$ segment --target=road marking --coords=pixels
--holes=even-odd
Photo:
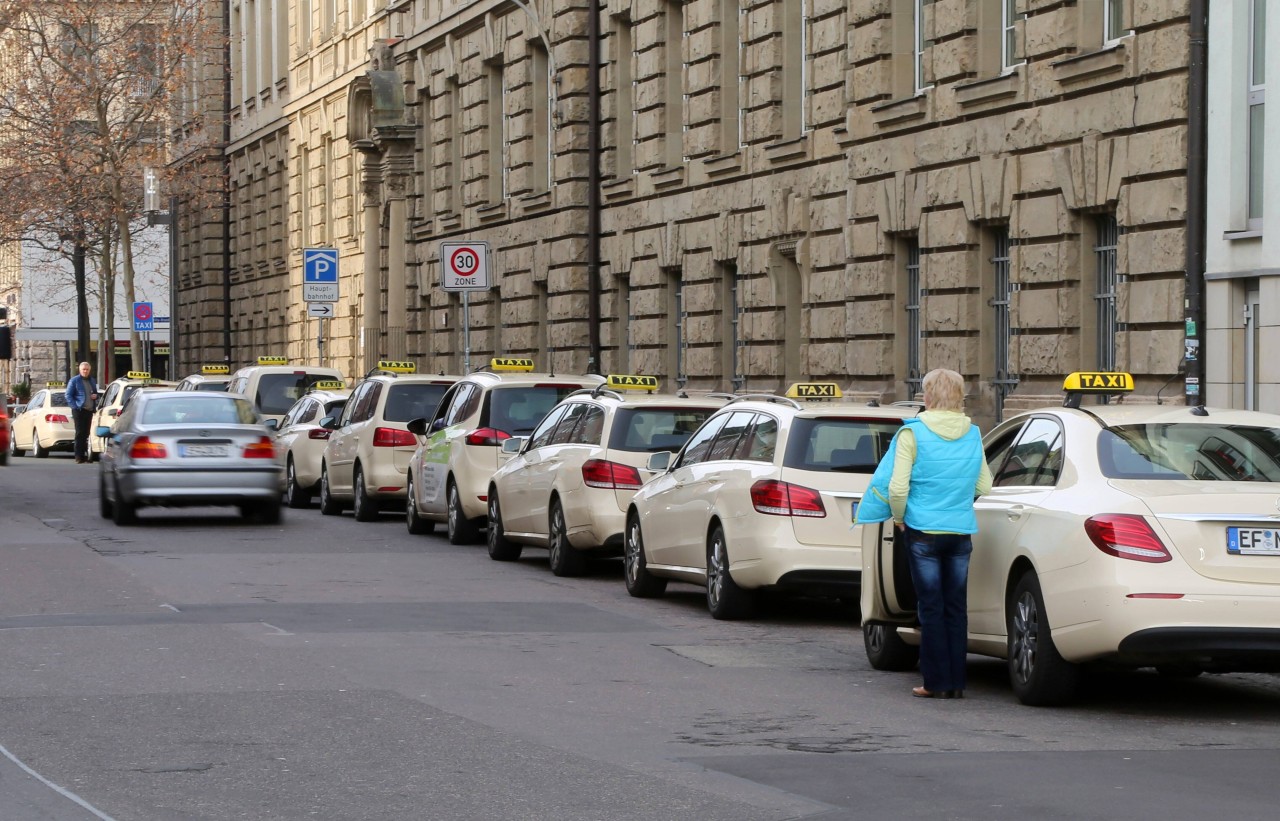
[[[73,793],[45,778],[21,761],[6,748],[0,744],[0,752],[27,774],[64,797],[72,801],[102,821],[116,821],[112,817],[100,811]]]
[[[295,635],[276,626],[266,622],[259,622],[269,628],[277,632],[272,635],[290,636]]]

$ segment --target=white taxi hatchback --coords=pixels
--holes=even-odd
[[[354,389],[339,417],[321,420],[330,431],[320,465],[320,509],[324,515],[337,515],[350,505],[357,520],[363,522],[376,520],[384,504],[394,502],[397,510],[403,509],[408,463],[417,446],[417,440],[407,429],[410,421],[432,415],[446,392],[460,377],[447,375],[419,375],[413,362],[382,361],[374,372]]]
[[[178,383],[175,389],[181,391],[226,391],[231,378],[229,366],[224,364],[208,364],[202,366],[200,372],[186,376]]]
[[[74,445],[74,424],[70,408],[65,395],[65,382],[53,381],[32,396],[23,412],[13,418],[9,441],[10,455],[20,456],[29,449],[35,458],[45,458],[54,450],[72,450]]]
[[[1068,701],[1076,691],[1084,666],[1154,667],[1159,673],[1184,677],[1205,672],[1280,670],[1280,416],[1242,410],[1116,403],[1081,406],[1081,395],[1132,391],[1131,375],[1083,373],[1066,378],[1067,405],[1021,413],[1003,422],[983,438],[994,488],[975,503],[978,522],[968,580],[969,652],[1006,659],[1012,690],[1025,704],[1046,705]],[[869,660],[876,669],[909,669],[915,665],[919,639],[905,558],[881,526],[864,526],[863,632]]]
[[[524,545],[547,548],[551,571],[560,577],[581,574],[587,556],[620,554],[626,509],[636,491],[654,473],[645,468],[652,452],[677,452],[704,420],[731,398],[724,394],[692,398],[687,395],[655,394],[659,380],[654,376],[610,375],[604,385],[574,392],[545,416],[529,437],[517,437],[503,443],[504,451],[519,451],[493,475],[488,494],[488,548],[490,557],[503,562],[518,559]]]
[[[408,426],[420,442],[409,463],[407,503],[407,526],[412,534],[431,533],[436,522],[447,522],[450,543],[463,544],[477,542],[480,527],[486,522],[489,481],[507,456],[501,453],[501,442],[516,436],[529,436],[547,413],[572,392],[604,383],[604,377],[596,375],[567,375],[533,372],[535,365],[532,359],[493,358],[489,370],[474,372],[459,380],[447,393],[434,413]]]
[[[285,484],[284,501],[291,508],[307,508],[319,487],[322,456],[331,431],[319,423],[327,417],[338,417],[351,393],[340,380],[323,380],[316,383],[289,411],[278,425],[274,435],[277,457],[285,471]]]
[[[879,461],[902,422],[916,413],[912,408],[868,406],[839,401],[843,394],[835,383],[797,383],[783,395],[740,395],[708,419],[692,436],[667,469],[637,491],[627,513],[624,540],[624,580],[629,593],[640,598],[662,595],[670,579],[705,585],[708,610],[717,619],[745,618],[752,613],[760,589],[776,589],[852,598],[856,593],[862,570],[859,532],[851,530],[853,511]],[[667,454],[655,454],[649,466],[661,467]]]
[[[255,365],[239,369],[231,377],[226,388],[227,392],[243,395],[250,400],[254,407],[265,420],[275,420],[277,424],[300,397],[318,381],[340,381],[344,378],[336,368],[289,364],[285,356],[259,356]]]
[[[94,431],[101,427],[113,428],[117,417],[121,414],[125,405],[137,390],[173,390],[175,383],[154,378],[148,371],[128,371],[124,376],[111,381],[101,393],[100,399],[90,427],[90,457],[94,460],[99,459],[106,448],[107,438],[94,435]]]

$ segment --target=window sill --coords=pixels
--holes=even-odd
[[[507,217],[509,210],[509,200],[505,199],[499,202],[486,204],[479,207],[476,212],[478,219],[481,223],[486,223],[496,221]]]
[[[540,191],[536,191],[520,196],[518,200],[520,207],[523,212],[529,212],[541,210],[550,206],[552,202],[552,193],[550,189]]]
[[[780,141],[764,146],[765,156],[770,163],[776,164],[799,160],[806,158],[809,152],[810,138],[809,134],[805,133],[798,136]]]
[[[741,169],[742,161],[742,153],[738,151],[709,158],[703,161],[703,169],[707,176],[712,178],[736,172]]]
[[[1001,102],[1014,101],[1023,95],[1025,76],[1020,66],[999,75],[954,86],[955,101],[962,108],[972,108]]]
[[[684,166],[675,166],[651,172],[651,180],[655,190],[662,190],[676,187],[684,184],[685,180],[685,170]]]
[[[1227,231],[1223,233],[1223,239],[1227,241],[1233,241],[1255,239],[1263,238],[1263,231],[1260,229],[1246,229],[1237,231]]]
[[[444,212],[437,215],[436,219],[437,233],[447,233],[459,229],[462,224],[462,214],[455,212]]]
[[[601,191],[605,200],[610,202],[629,198],[634,194],[635,184],[635,175],[629,173],[622,177],[605,181],[601,185]]]
[[[925,119],[928,113],[929,104],[927,95],[922,93],[907,98],[883,103],[871,107],[871,114],[875,125],[882,128],[899,126],[911,124]]]
[[[1050,64],[1055,78],[1060,85],[1070,85],[1089,82],[1119,74],[1123,74],[1128,64],[1128,55],[1125,41],[1117,41],[1099,50],[1066,58]]]

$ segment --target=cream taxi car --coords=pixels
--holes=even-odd
[[[23,412],[13,418],[9,446],[9,455],[20,456],[28,450],[37,458],[45,458],[54,450],[72,450],[74,445],[74,422],[65,394],[65,381],[52,381],[31,397]]]
[[[492,477],[488,493],[488,547],[490,558],[502,561],[518,559],[524,545],[547,548],[551,571],[560,577],[581,574],[588,554],[617,555],[621,551],[625,512],[633,494],[653,473],[645,467],[652,453],[660,451],[676,452],[708,416],[731,398],[724,394],[692,398],[686,395],[656,394],[658,379],[652,376],[609,375],[604,385],[575,392],[549,412],[529,436],[504,441],[503,450],[516,452]]]
[[[101,396],[91,424],[89,441],[90,447],[90,459],[97,461],[106,448],[107,442],[105,437],[94,435],[94,431],[101,427],[113,428],[117,417],[121,414],[125,405],[137,390],[172,390],[176,383],[155,379],[148,371],[129,371],[124,376],[111,381],[101,392]]]
[[[229,366],[224,364],[207,364],[202,366],[200,372],[183,378],[176,386],[176,390],[185,391],[225,391],[231,379]]]
[[[226,388],[228,392],[242,395],[249,399],[264,420],[274,419],[278,423],[298,399],[317,381],[341,381],[345,377],[335,368],[289,364],[286,357],[274,356],[259,356],[255,365],[239,369],[231,377]]]
[[[1067,405],[1025,412],[1003,422],[983,437],[994,488],[975,503],[978,521],[968,579],[969,652],[1006,659],[1013,692],[1024,704],[1056,704],[1072,698],[1086,664],[1154,668],[1160,673],[1183,676],[1208,671],[1280,670],[1280,416],[1239,410],[1117,403],[1082,406],[1081,396],[1092,393],[1126,393],[1134,389],[1131,375],[1083,373],[1066,378]],[[863,630],[868,657],[877,669],[906,669],[914,665],[919,638],[914,626],[914,598],[901,554],[879,526],[864,526]]]
[[[307,394],[297,401],[278,425],[274,435],[277,457],[285,471],[286,482],[284,500],[288,506],[295,509],[308,507],[319,486],[321,459],[332,430],[320,424],[327,417],[338,417],[351,393],[341,380],[323,380],[313,384]]]
[[[320,471],[320,509],[324,515],[336,515],[349,505],[358,521],[375,521],[384,504],[395,501],[397,509],[403,509],[408,463],[417,446],[417,439],[406,428],[410,421],[433,415],[446,392],[460,376],[416,374],[415,363],[382,361],[374,372],[357,386],[338,417],[329,417],[321,422],[331,432],[322,456]]]
[[[456,545],[476,542],[480,527],[486,521],[489,480],[502,463],[501,442],[515,436],[529,436],[547,413],[572,392],[604,383],[604,377],[596,375],[575,376],[533,372],[533,359],[494,358],[488,371],[477,371],[461,379],[449,390],[434,413],[407,426],[419,442],[409,464],[406,506],[408,529],[417,534],[432,532],[435,522],[447,522],[449,540]]]
[[[717,619],[745,618],[753,612],[757,591],[768,588],[854,597],[861,577],[860,537],[851,528],[854,505],[866,489],[872,473],[903,420],[915,414],[912,408],[864,406],[838,400],[843,396],[836,383],[797,383],[784,396],[765,394],[739,395],[710,417],[693,435],[664,471],[637,491],[627,511],[624,538],[624,579],[629,594],[639,597],[659,596],[671,579],[705,585],[708,610]],[[664,467],[669,454],[651,456],[650,468]]]

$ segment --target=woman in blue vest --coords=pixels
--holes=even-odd
[[[924,698],[962,698],[966,683],[967,627],[967,580],[972,534],[978,531],[973,499],[990,491],[992,481],[978,429],[963,412],[964,384],[959,372],[935,368],[921,380],[925,410],[905,423],[876,471],[859,510],[858,522],[883,521],[891,516],[909,546],[911,575],[916,591],[921,634],[920,665],[924,685],[913,688],[913,696]]]

